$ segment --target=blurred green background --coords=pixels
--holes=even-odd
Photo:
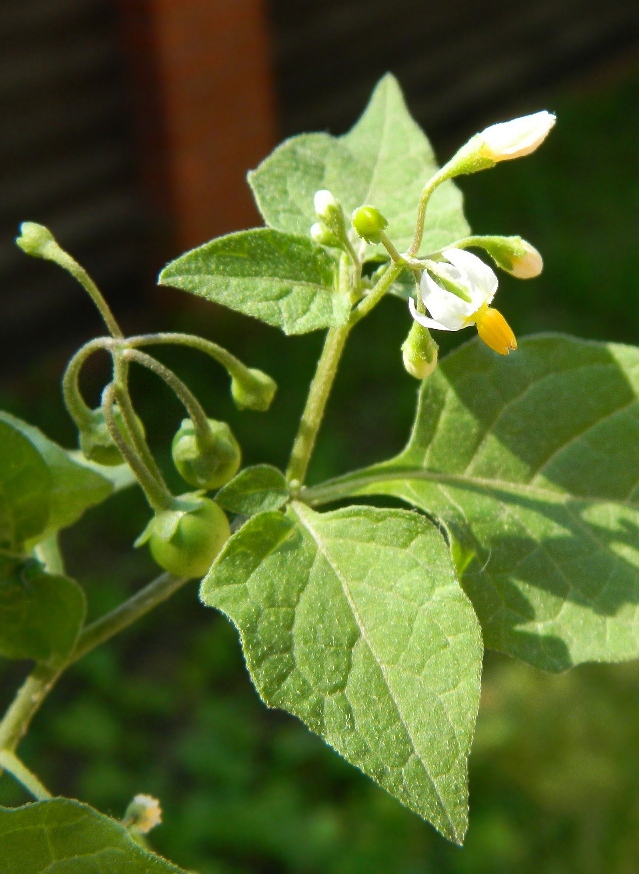
[[[487,655],[481,708],[470,766],[471,799],[470,828],[464,849],[455,848],[326,747],[293,718],[262,706],[246,675],[236,633],[223,617],[198,605],[196,584],[189,584],[173,601],[72,668],[42,708],[21,751],[51,791],[76,797],[118,818],[137,791],[161,798],[165,823],[152,834],[152,845],[176,863],[204,874],[311,874],[328,871],[338,874],[441,874],[487,874],[491,872],[635,872],[639,867],[639,678],[638,665],[585,666],[562,676],[548,675],[495,654]],[[590,338],[639,343],[639,286],[636,263],[639,204],[639,74],[623,69],[568,93],[548,94],[548,108],[558,113],[557,127],[535,156],[463,180],[468,214],[475,233],[521,233],[543,252],[546,270],[540,279],[524,282],[503,278],[497,304],[517,332],[562,331]],[[195,303],[188,311],[145,311],[135,329],[175,328],[198,331],[228,346],[278,379],[281,391],[269,415],[234,412],[226,383],[212,364],[189,352],[162,352],[162,358],[182,374],[216,418],[228,419],[243,446],[247,463],[265,461],[283,467],[322,337],[288,338],[250,321]],[[312,467],[312,481],[386,457],[399,450],[409,432],[417,386],[402,370],[399,347],[410,325],[403,303],[390,298],[355,332],[344,361]],[[148,556],[129,547],[148,517],[142,499],[132,491],[91,512],[64,540],[70,568],[86,585],[93,617],[113,606],[155,573]],[[76,441],[56,391],[65,355],[43,357],[1,396],[2,406],[38,425],[67,446]],[[138,405],[168,473],[168,442],[182,415],[177,405],[143,374],[136,376]],[[2,702],[8,701],[27,666],[3,665]],[[27,799],[5,775],[0,781],[0,803],[19,804]],[[97,364],[86,385],[96,398],[104,375]],[[467,337],[441,336],[442,348]]]

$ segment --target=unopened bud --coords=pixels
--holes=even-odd
[[[521,279],[534,278],[542,272],[543,266],[542,256],[530,243],[518,236],[506,237],[491,236],[473,238],[473,244],[483,248],[491,257],[497,266],[514,276]]]
[[[143,794],[138,794],[133,799],[127,808],[122,823],[129,831],[133,831],[139,834],[146,834],[152,829],[161,823],[162,819],[162,813],[159,801],[151,796]]]
[[[358,235],[369,243],[373,244],[377,244],[381,242],[381,235],[388,225],[388,221],[376,207],[368,205],[363,205],[356,209],[352,215],[352,223]]]
[[[52,234],[45,226],[32,222],[23,222],[20,226],[21,235],[17,237],[15,242],[25,253],[34,257],[44,258],[50,260],[57,260],[56,257],[61,250],[57,242]]]
[[[555,115],[546,111],[540,111],[505,122],[492,125],[476,136],[481,142],[481,153],[496,162],[513,159],[525,156],[535,151],[544,140],[554,125],[556,120]]]
[[[273,379],[263,372],[257,369],[249,369],[241,379],[236,376],[232,378],[231,387],[231,394],[238,409],[249,409],[257,411],[267,411],[277,391],[277,384]]]
[[[321,222],[316,222],[311,226],[310,233],[311,238],[315,243],[329,247],[336,248],[342,248],[342,244],[338,237],[334,234]]]
[[[345,240],[347,232],[345,219],[342,207],[338,200],[334,197],[330,191],[323,189],[317,191],[314,196],[314,205],[315,211],[320,222],[340,241]]]
[[[423,380],[433,372],[437,364],[438,356],[438,347],[430,334],[429,330],[415,321],[412,326],[406,339],[401,347],[404,367],[409,374],[419,380]]]

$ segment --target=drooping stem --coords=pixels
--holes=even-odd
[[[175,499],[162,483],[157,480],[143,461],[121,432],[114,414],[114,403],[124,399],[125,393],[112,383],[105,388],[103,393],[102,406],[104,417],[110,436],[132,471],[143,491],[151,507],[157,513],[174,508]]]
[[[151,371],[161,378],[174,393],[186,409],[193,423],[196,439],[199,447],[203,449],[207,448],[215,441],[206,414],[199,401],[186,385],[168,368],[149,355],[134,349],[127,349],[123,354],[127,360],[137,362]]]
[[[0,750],[0,769],[4,769],[10,773],[36,800],[41,801],[51,800],[52,796],[37,777],[30,771],[14,753],[8,750]]]
[[[309,391],[306,404],[294,443],[287,472],[287,479],[293,488],[302,487],[324,413],[326,404],[334,381],[341,356],[351,328],[349,324],[342,327],[331,328],[327,334],[324,347]]]
[[[418,208],[415,231],[412,243],[406,253],[411,256],[416,256],[422,241],[424,229],[425,216],[429,200],[436,188],[443,182],[450,178],[450,161],[436,173],[429,181],[421,193]]]
[[[106,326],[113,337],[119,339],[123,339],[124,335],[117,322],[106,300],[85,269],[79,264],[65,251],[56,245],[57,250],[55,260],[57,264],[65,269],[74,277],[90,296],[101,315]]]
[[[110,347],[113,342],[111,338],[101,337],[90,341],[84,345],[74,354],[66,368],[62,382],[63,398],[67,409],[79,430],[85,428],[92,423],[92,410],[83,399],[79,385],[79,378],[81,370],[85,363],[92,354],[99,350],[111,351]]]
[[[230,375],[241,381],[250,379],[250,369],[224,348],[213,342],[192,334],[160,332],[152,334],[129,337],[127,341],[127,347],[137,347],[151,345],[181,345],[196,349],[211,357],[224,367]]]

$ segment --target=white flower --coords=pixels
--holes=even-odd
[[[446,290],[434,280],[426,269],[423,274],[420,285],[421,298],[431,317],[419,313],[413,300],[409,298],[409,308],[414,319],[424,327],[439,330],[456,331],[476,323],[480,337],[494,350],[504,355],[517,348],[516,338],[501,313],[489,306],[497,290],[498,281],[494,272],[479,258],[464,250],[452,248],[441,252],[448,263],[437,262],[436,267],[439,275],[463,290],[468,299],[466,300],[454,293]]]
[[[481,143],[481,154],[497,162],[525,156],[534,151],[544,140],[555,123],[556,119],[555,115],[546,111],[541,111],[505,122],[491,125],[476,136]]]

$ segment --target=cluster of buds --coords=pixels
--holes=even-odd
[[[409,308],[415,323],[402,347],[404,365],[409,373],[421,380],[433,371],[437,361],[437,346],[430,336],[429,330],[457,331],[472,325],[476,325],[480,338],[493,350],[503,356],[518,348],[515,335],[502,314],[491,305],[499,284],[495,272],[478,257],[465,250],[470,247],[482,248],[498,267],[518,278],[524,279],[539,276],[544,263],[536,249],[520,237],[485,236],[464,238],[426,259],[413,257],[421,240],[421,229],[407,255],[399,256],[386,236],[387,221],[378,209],[370,205],[364,205],[353,212],[353,226],[359,237],[372,244],[382,243],[394,260],[421,274],[417,299],[409,298]],[[439,184],[454,177],[493,167],[499,162],[528,155],[542,143],[555,123],[555,115],[542,111],[503,123],[492,125],[470,139],[430,181],[424,190],[420,203],[423,212],[430,195]]]

